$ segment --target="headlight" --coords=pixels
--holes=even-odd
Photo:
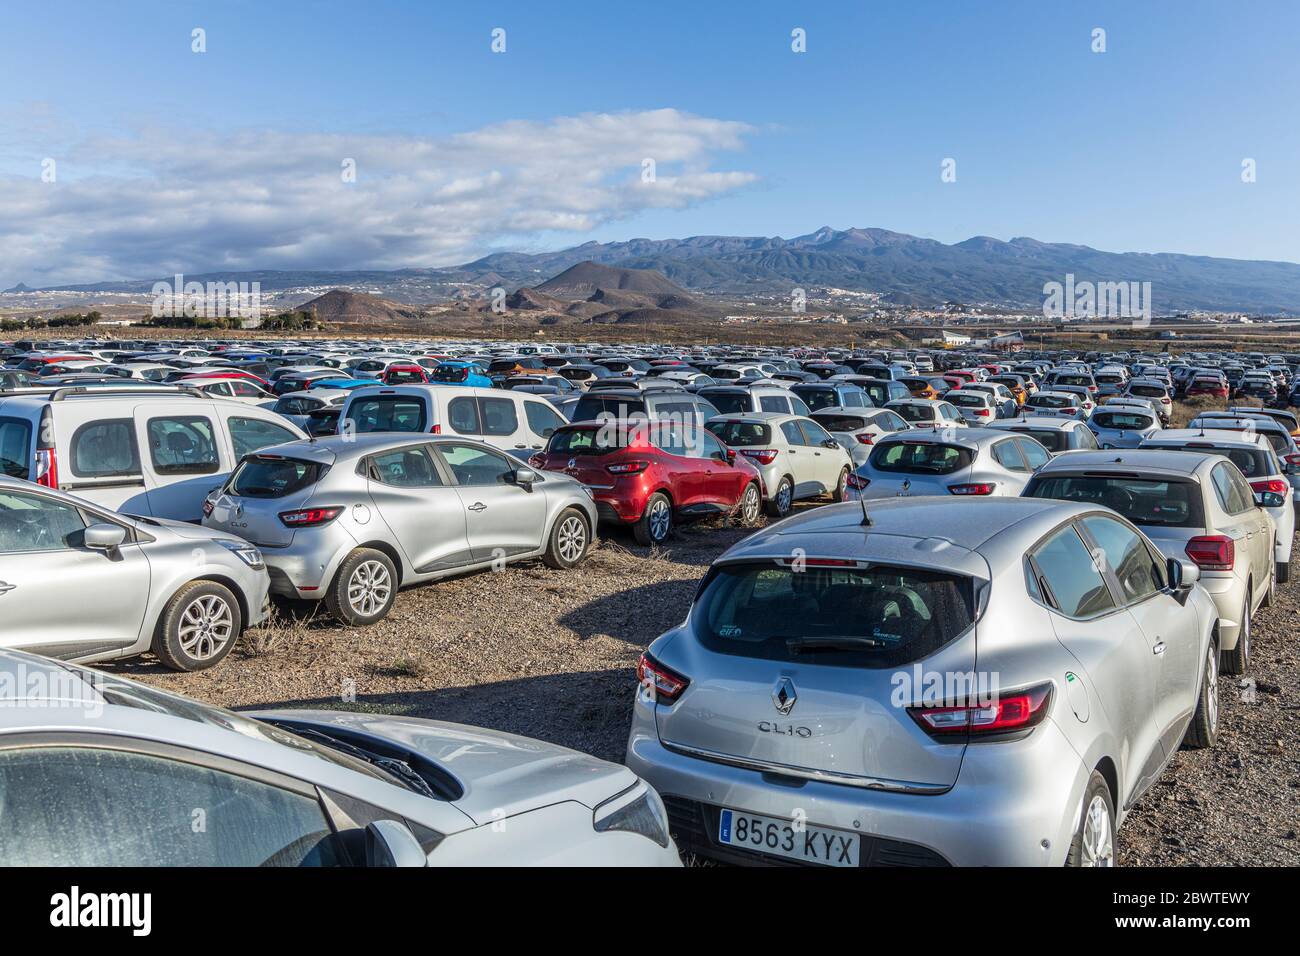
[[[262,570],[266,568],[263,556],[259,549],[245,542],[223,540],[217,540],[221,546],[234,553],[247,565],[254,570]]]
[[[622,831],[639,834],[666,848],[671,844],[666,811],[657,793],[641,780],[634,786],[599,805],[593,813],[593,828],[598,832]]]

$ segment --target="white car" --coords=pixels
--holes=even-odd
[[[890,409],[873,409],[828,407],[816,411],[810,417],[829,432],[849,454],[855,467],[864,463],[869,456],[872,448],[877,441],[894,433],[908,430],[911,426],[900,414]]]

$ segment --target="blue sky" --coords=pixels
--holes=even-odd
[[[1115,251],[1160,251],[1300,261],[1300,134],[1295,119],[1300,63],[1294,55],[1300,9],[1295,3],[790,2],[520,3],[277,2],[49,3],[8,9],[0,64],[0,191],[0,282],[110,278],[175,268],[446,264],[497,248],[553,248],[590,240],[718,234],[795,235],[822,227],[877,226],[953,242],[978,234],[1084,244]],[[658,166],[667,190],[648,201],[630,185],[641,136],[672,155]],[[335,155],[364,157],[352,192],[336,190]],[[569,126],[566,118],[631,116],[616,134],[598,120]],[[490,52],[490,30],[506,29],[506,53]],[[44,158],[57,160],[57,182],[39,182]],[[807,31],[807,53],[792,53],[790,31]],[[194,27],[206,29],[207,53],[190,51]],[[955,159],[957,182],[941,183],[940,162]],[[476,192],[477,203],[442,201],[464,187]],[[1095,27],[1106,29],[1106,53],[1090,51]],[[1240,180],[1245,158],[1256,160],[1257,182]],[[571,148],[575,154],[551,168],[550,157]],[[604,185],[586,189],[584,168]]]

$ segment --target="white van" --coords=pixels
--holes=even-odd
[[[66,388],[0,395],[0,467],[4,474],[73,493],[97,505],[130,514],[196,522],[202,519],[202,503],[210,490],[221,485],[241,457],[268,446],[307,437],[301,429],[270,410],[230,400],[215,399],[191,389],[154,388]]]
[[[524,459],[544,447],[553,431],[567,422],[551,404],[540,397],[510,390],[448,385],[417,385],[385,387],[362,386],[352,391],[340,415],[340,433],[391,432],[412,432],[469,436]]]

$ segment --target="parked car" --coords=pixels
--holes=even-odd
[[[185,379],[183,383],[184,387],[195,389],[214,398],[230,400],[246,404],[261,405],[275,401],[276,395],[248,380],[215,378],[209,379],[199,377]]]
[[[366,434],[376,432],[405,432],[458,435],[481,441],[503,450],[526,455],[543,447],[552,432],[564,422],[555,408],[542,398],[505,390],[468,387],[451,389],[441,385],[407,385],[356,389],[351,392],[341,412],[340,429],[343,434]]]
[[[368,434],[289,443],[244,458],[225,484],[211,493],[204,505],[204,526],[240,535],[263,549],[270,572],[272,593],[301,600],[323,600],[333,616],[355,627],[373,624],[388,614],[401,587],[522,560],[541,558],[551,567],[570,569],[585,560],[596,524],[596,509],[589,493],[561,475],[542,475],[480,442],[425,435]]]
[[[773,517],[782,517],[789,513],[795,501],[827,495],[835,501],[844,500],[846,486],[853,467],[849,452],[819,424],[810,418],[772,413],[752,413],[747,415],[718,417],[709,421],[706,427],[726,445],[736,450],[756,467],[762,476],[762,488],[767,510]]]
[[[1113,866],[1116,834],[1130,808],[1159,777],[1182,739],[1199,748],[1212,745],[1218,733],[1216,611],[1189,559],[1166,560],[1134,525],[1103,509],[1072,503],[1004,499],[978,504],[948,500],[875,502],[865,517],[857,504],[801,514],[750,536],[727,551],[709,568],[683,623],[657,638],[642,657],[625,762],[663,795],[675,841],[688,854],[745,864]]]
[[[1154,411],[1147,413],[1139,409],[1115,408],[1108,404],[1098,409],[1091,417],[1087,426],[1093,433],[1100,448],[1136,448],[1146,439],[1158,434],[1161,429],[1160,421]]]
[[[8,650],[0,654],[0,676],[7,687],[30,688],[21,698],[9,690],[0,711],[0,838],[10,865],[98,867],[125,866],[222,866],[241,867],[541,865],[681,866],[679,855],[668,834],[666,813],[656,792],[624,767],[538,740],[486,729],[409,717],[303,709],[234,713],[107,674]],[[193,827],[195,808],[205,808],[204,827]]]
[[[706,398],[679,388],[662,388],[641,390],[624,386],[616,388],[591,388],[577,400],[570,416],[571,421],[622,421],[642,418],[648,420],[669,420],[685,425],[700,425],[718,414],[718,410]]]
[[[895,412],[914,428],[945,428],[968,427],[968,423],[957,408],[946,400],[901,399],[889,402],[886,407]]]
[[[748,387],[720,385],[700,388],[695,394],[711,403],[720,415],[743,414],[754,412],[772,412],[805,416],[809,414],[809,409],[802,399],[786,388],[773,385],[756,384]]]
[[[1044,415],[1037,415],[994,422],[987,427],[997,430],[1011,431],[1031,436],[1052,455],[1078,450],[1094,450],[1099,447],[1096,439],[1087,425],[1073,418],[1055,418]]]
[[[877,440],[900,431],[906,431],[912,426],[899,413],[891,409],[851,409],[825,408],[813,413],[810,418],[820,425],[848,451],[854,468],[863,463],[869,455],[872,447]]]
[[[827,407],[860,408],[873,407],[875,404],[864,390],[859,386],[845,382],[822,382],[818,383],[795,383],[790,386],[790,390],[802,400],[809,409],[813,411]],[[906,387],[898,383],[899,388],[903,394],[898,397],[907,397],[908,393]]]
[[[349,391],[340,389],[317,388],[282,395],[267,407],[305,431],[310,420],[311,413],[317,410],[332,407],[341,408],[347,397]]]
[[[476,363],[457,361],[444,361],[435,366],[429,373],[429,382],[446,385],[459,385],[471,387],[491,388],[493,384],[485,369]]]
[[[949,391],[943,399],[958,409],[963,418],[968,424],[978,426],[988,424],[1001,416],[1002,408],[997,398],[991,393],[975,389],[973,384]]]
[[[1285,467],[1278,459],[1265,436],[1243,432],[1190,429],[1171,429],[1160,432],[1143,442],[1143,449],[1185,450],[1203,454],[1219,454],[1229,459],[1248,481],[1253,492],[1273,520],[1276,529],[1275,552],[1275,574],[1277,582],[1284,584],[1289,581],[1289,566],[1296,526],[1295,493],[1288,480]]]
[[[1114,452],[1082,452],[1057,458],[1043,468],[1024,491],[1026,497],[1049,498],[1109,508],[1140,527],[1168,558],[1189,559],[1199,567],[1199,583],[1216,604],[1218,646],[1223,655],[1223,669],[1230,674],[1243,674],[1249,664],[1251,621],[1256,610],[1271,603],[1274,583],[1274,540],[1276,528],[1238,469],[1221,455],[1139,449],[1116,457]]]
[[[77,387],[24,395],[0,396],[0,445],[7,460],[6,474],[73,493],[99,506],[132,514],[198,522],[206,493],[222,482],[242,456],[267,446],[305,437],[301,429],[269,410],[228,400],[212,399],[190,390],[128,385],[99,388]]]
[[[1018,496],[1035,469],[1046,463],[1051,456],[1043,446],[1028,435],[1009,434],[1000,430],[962,429],[907,432],[878,442],[867,461],[856,469],[847,481],[847,497],[852,500],[934,495],[976,496]]]
[[[1148,399],[1158,404],[1157,410],[1164,426],[1168,428],[1172,415],[1173,405],[1169,387],[1162,381],[1152,378],[1140,377],[1129,380],[1120,392],[1121,396]]]
[[[130,518],[68,494],[15,479],[0,477],[0,646],[44,654],[60,660],[107,661],[153,652],[168,668],[191,671],[211,667],[227,655],[245,628],[263,621],[269,580],[260,551],[238,537],[178,522]]]
[[[661,421],[626,421],[605,422],[581,422],[564,426],[552,436],[545,451],[529,459],[535,468],[568,476],[588,488],[602,523],[631,527],[638,544],[661,544],[680,520],[734,513],[743,525],[754,525],[762,514],[763,486],[759,471],[750,460],[727,447],[706,430],[695,425]]]

